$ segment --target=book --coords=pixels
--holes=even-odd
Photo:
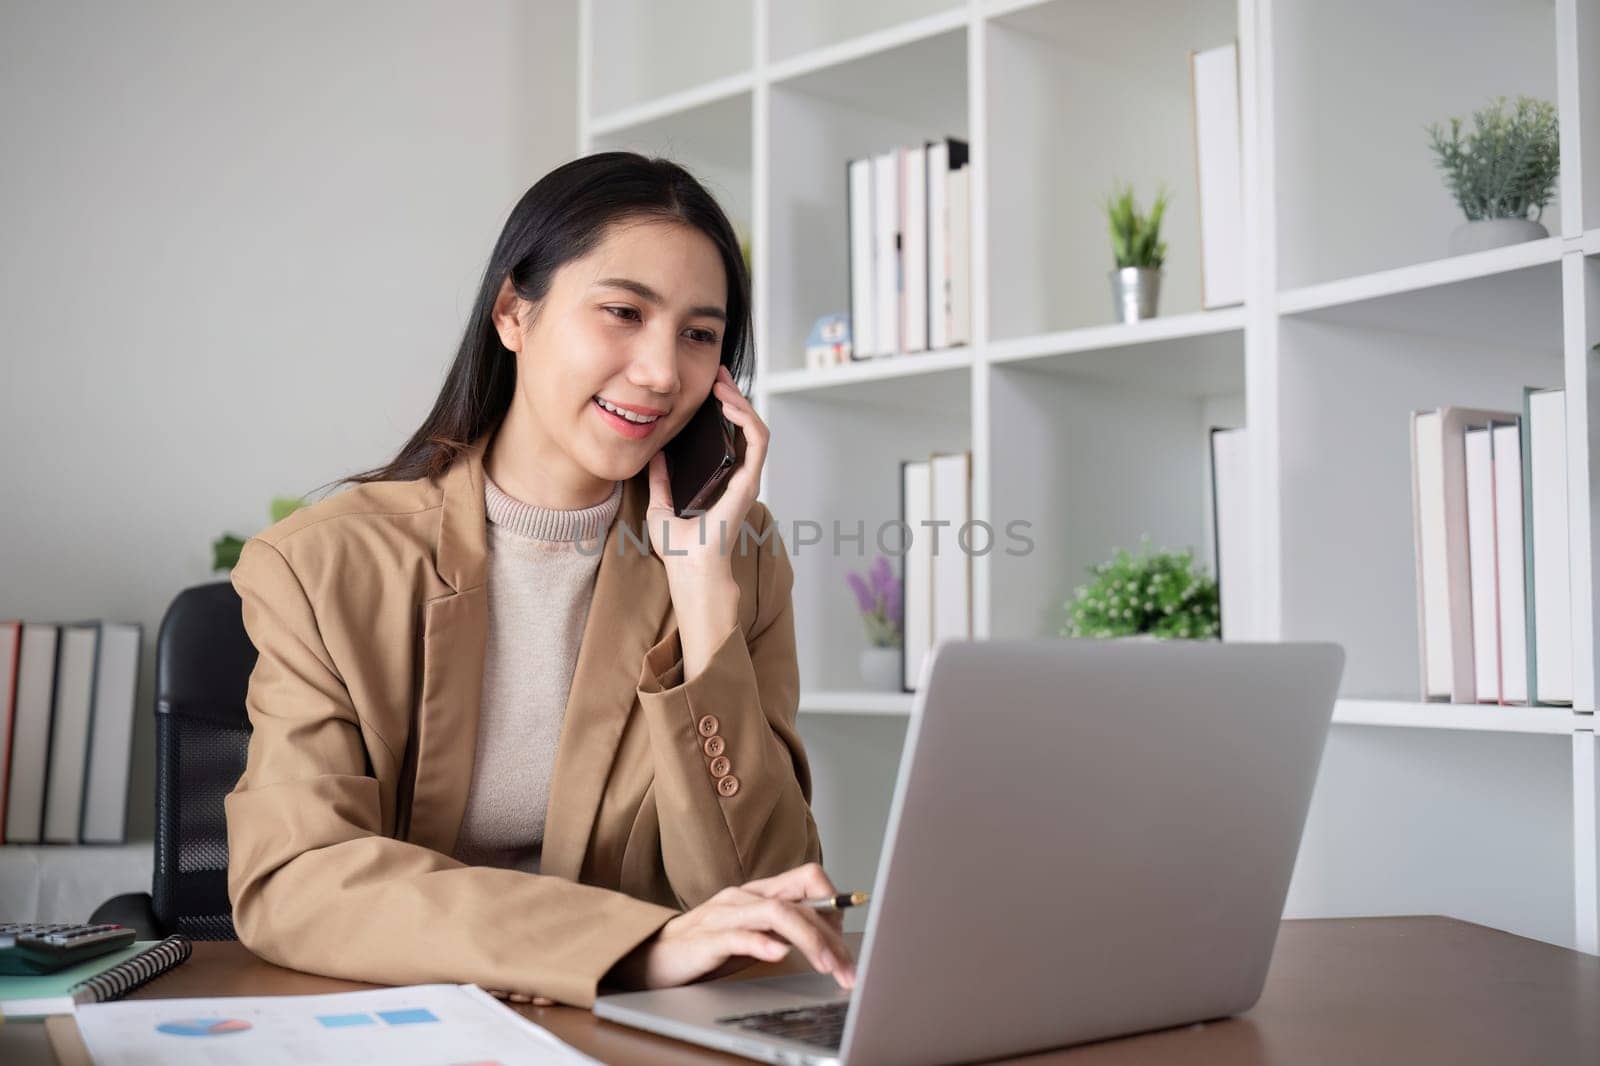
[[[953,274],[956,222],[950,188],[952,175],[967,165],[969,145],[960,139],[948,137],[941,140],[927,142],[928,196],[928,258],[929,348],[939,349],[951,346],[953,331]]]
[[[1218,580],[1221,614],[1221,638],[1237,640],[1247,635],[1255,591],[1255,569],[1252,558],[1248,440],[1246,428],[1217,428],[1210,432],[1215,571]]]
[[[1465,436],[1467,426],[1515,419],[1514,413],[1445,406],[1433,411],[1416,411],[1411,416],[1412,481],[1420,678],[1422,699],[1477,703],[1467,511]]]
[[[930,455],[931,520],[934,524],[927,531],[932,553],[932,629],[929,647],[945,639],[970,639],[972,635],[972,575],[971,554],[961,544],[962,531],[971,520],[971,451]]]
[[[950,229],[950,332],[947,339],[950,346],[969,344],[971,340],[971,215],[970,208],[972,167],[965,166],[949,174],[948,183]]]
[[[1475,693],[1477,702],[1501,703],[1499,657],[1499,611],[1496,568],[1497,560],[1492,444],[1489,424],[1468,427],[1465,432],[1468,551]]]
[[[932,516],[932,463],[926,459],[901,461],[901,518],[907,530],[908,543],[903,554],[902,597],[902,649],[903,687],[905,691],[915,691],[919,683],[924,660],[932,644],[933,559],[928,528],[925,524]]]
[[[48,974],[29,976],[0,976],[0,1014],[9,1020],[73,1013],[78,1005],[118,999],[186,960],[193,949],[187,936],[176,934],[161,940],[144,940]]]
[[[876,351],[875,254],[876,249],[874,213],[873,159],[861,158],[847,163],[847,217],[850,243],[849,272],[852,360],[868,358]]]
[[[1237,42],[1190,53],[1201,256],[1202,306],[1208,309],[1242,303],[1244,295],[1244,216],[1242,203],[1240,98]]]
[[[1494,476],[1495,536],[1497,554],[1496,579],[1499,614],[1498,629],[1498,654],[1501,701],[1507,704],[1528,703],[1527,640],[1523,533],[1524,525],[1524,495],[1522,482],[1521,427],[1519,421],[1490,423]]]
[[[123,843],[126,838],[126,821],[130,765],[143,626],[137,623],[101,622],[99,644],[79,837],[85,843]]]
[[[81,817],[84,780],[100,627],[94,623],[68,623],[61,626],[50,737],[43,838],[46,843],[77,843]]]
[[[23,627],[13,731],[5,835],[7,843],[39,843],[42,837],[45,806],[46,768],[48,763],[59,627],[51,623],[25,623]]]
[[[896,149],[873,156],[873,187],[874,261],[875,331],[873,347],[864,353],[875,357],[899,352],[900,220],[900,154]]]
[[[924,352],[928,346],[928,259],[927,168],[926,146],[919,145],[900,149],[901,161],[902,237],[901,352]]]
[[[22,623],[19,619],[0,622],[0,843],[4,843],[5,813],[9,793],[10,753],[15,715],[17,680],[20,669],[20,658],[22,634]]]
[[[1528,522],[1530,643],[1529,668],[1532,700],[1541,704],[1570,705],[1573,697],[1573,644],[1572,633],[1564,391],[1558,388],[1524,390]]]

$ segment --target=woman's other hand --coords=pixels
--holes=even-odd
[[[832,974],[841,988],[852,989],[855,977],[854,960],[843,938],[841,914],[820,912],[802,904],[802,900],[832,896],[838,892],[819,864],[809,863],[777,875],[721,890],[706,902],[668,921],[658,932],[621,959],[606,976],[609,983],[631,989],[671,987],[737,971],[755,961],[775,962],[785,957],[793,947],[799,948],[815,971]]]

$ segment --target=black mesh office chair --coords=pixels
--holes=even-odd
[[[242,622],[240,598],[228,580],[185,589],[174,599],[163,618],[158,636],[155,706],[157,746],[157,801],[153,892],[121,894],[98,907],[91,922],[117,922],[137,929],[144,940],[181,932],[195,939],[236,940],[227,890],[227,836],[223,801],[244,769],[250,729],[245,706],[248,679],[258,656]]]

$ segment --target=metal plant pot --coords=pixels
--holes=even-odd
[[[1119,321],[1125,323],[1156,317],[1162,271],[1154,268],[1127,267],[1111,271],[1110,278],[1113,298]]]

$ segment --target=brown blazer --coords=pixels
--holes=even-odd
[[[225,800],[229,846],[228,885],[238,936],[256,955],[289,968],[378,983],[466,982],[589,1006],[607,969],[672,917],[724,888],[821,858],[808,763],[795,726],[799,690],[788,557],[768,508],[756,501],[746,520],[760,535],[735,546],[732,569],[740,589],[739,623],[694,680],[682,683],[681,648],[663,563],[650,549],[643,520],[649,497],[647,470],[628,481],[599,566],[553,769],[540,874],[466,865],[452,858],[472,772],[487,629],[487,537],[482,464],[488,433],[437,477],[363,484],[299,510],[246,542],[231,576],[257,656],[246,696],[252,731],[245,771]],[[722,738],[736,791],[709,772],[706,727]]]

